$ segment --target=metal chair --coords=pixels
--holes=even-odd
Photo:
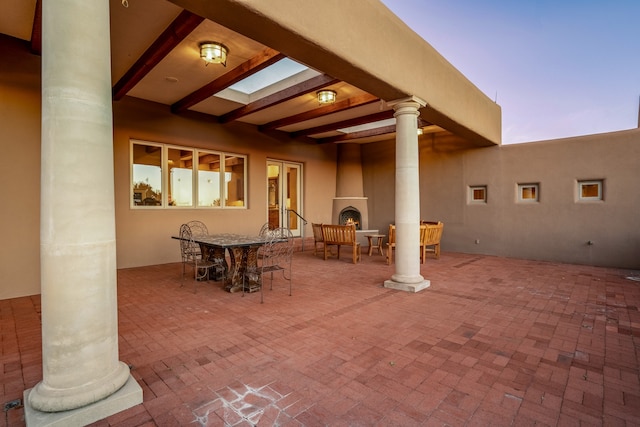
[[[261,247],[261,253],[260,262],[256,270],[246,270],[243,277],[243,297],[245,292],[245,280],[260,282],[261,302],[264,303],[264,275],[270,272],[270,289],[272,289],[273,283],[273,273],[277,271],[282,271],[284,279],[289,282],[289,295],[292,296],[292,260],[294,244],[293,236],[290,230],[286,228],[276,228],[269,233],[268,240],[266,244]]]
[[[192,220],[185,224],[189,226],[189,227],[193,236],[202,235],[207,235],[209,234],[207,226],[202,222],[197,220]]]
[[[201,255],[211,261],[215,264],[214,269],[215,273],[214,280],[224,280],[226,276],[226,263],[224,259],[218,253],[218,257],[214,257],[217,254],[209,252]],[[201,221],[196,220],[192,220],[185,224],[190,228],[193,237],[201,236],[209,234],[207,226]],[[197,243],[195,250],[200,251],[200,247]],[[222,252],[222,256],[224,256],[224,249]]]
[[[269,223],[267,222],[263,224],[259,231],[258,235],[261,236],[265,236],[270,232]]]
[[[192,266],[194,273],[194,293],[197,292],[197,282],[207,278],[210,270],[216,266],[214,262],[204,258],[200,250],[193,249],[200,246],[194,242],[191,230],[187,224],[183,224],[180,228],[180,244],[182,260],[182,280],[181,287],[184,286],[184,280],[187,266]]]

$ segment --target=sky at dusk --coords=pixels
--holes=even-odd
[[[512,0],[382,0],[386,6],[431,45],[485,94],[501,106],[503,144],[526,142],[614,131],[638,127],[640,91],[640,0],[555,0],[516,1]]]

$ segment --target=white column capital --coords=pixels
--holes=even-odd
[[[397,111],[400,108],[404,106],[409,106],[412,104],[417,104],[416,109],[418,109],[427,105],[426,101],[414,95],[404,98],[394,100],[386,102],[386,105],[392,108]]]

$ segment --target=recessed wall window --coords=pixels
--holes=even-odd
[[[529,183],[527,184],[518,184],[518,201],[523,202],[539,202],[539,184],[535,183]]]
[[[196,207],[205,208],[246,207],[246,156],[232,153],[225,153],[137,141],[131,141],[131,207]]]
[[[603,180],[586,180],[584,181],[578,181],[578,199],[582,201],[594,201],[603,200]]]
[[[487,186],[469,186],[469,202],[473,204],[487,204]]]

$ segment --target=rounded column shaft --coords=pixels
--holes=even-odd
[[[406,290],[414,290],[418,287],[425,288],[428,284],[420,273],[420,256],[419,252],[420,238],[420,199],[419,176],[419,157],[417,127],[418,110],[424,103],[412,98],[394,103],[396,123],[396,164],[395,209],[396,241],[395,272],[389,281],[385,282],[385,287],[394,287]]]
[[[129,367],[118,360],[114,191],[109,28],[109,0],[57,0],[43,2],[42,116],[41,237],[41,276],[43,379],[29,394],[29,404],[35,409],[46,412],[66,411],[93,403],[110,395],[122,387],[129,378]]]

